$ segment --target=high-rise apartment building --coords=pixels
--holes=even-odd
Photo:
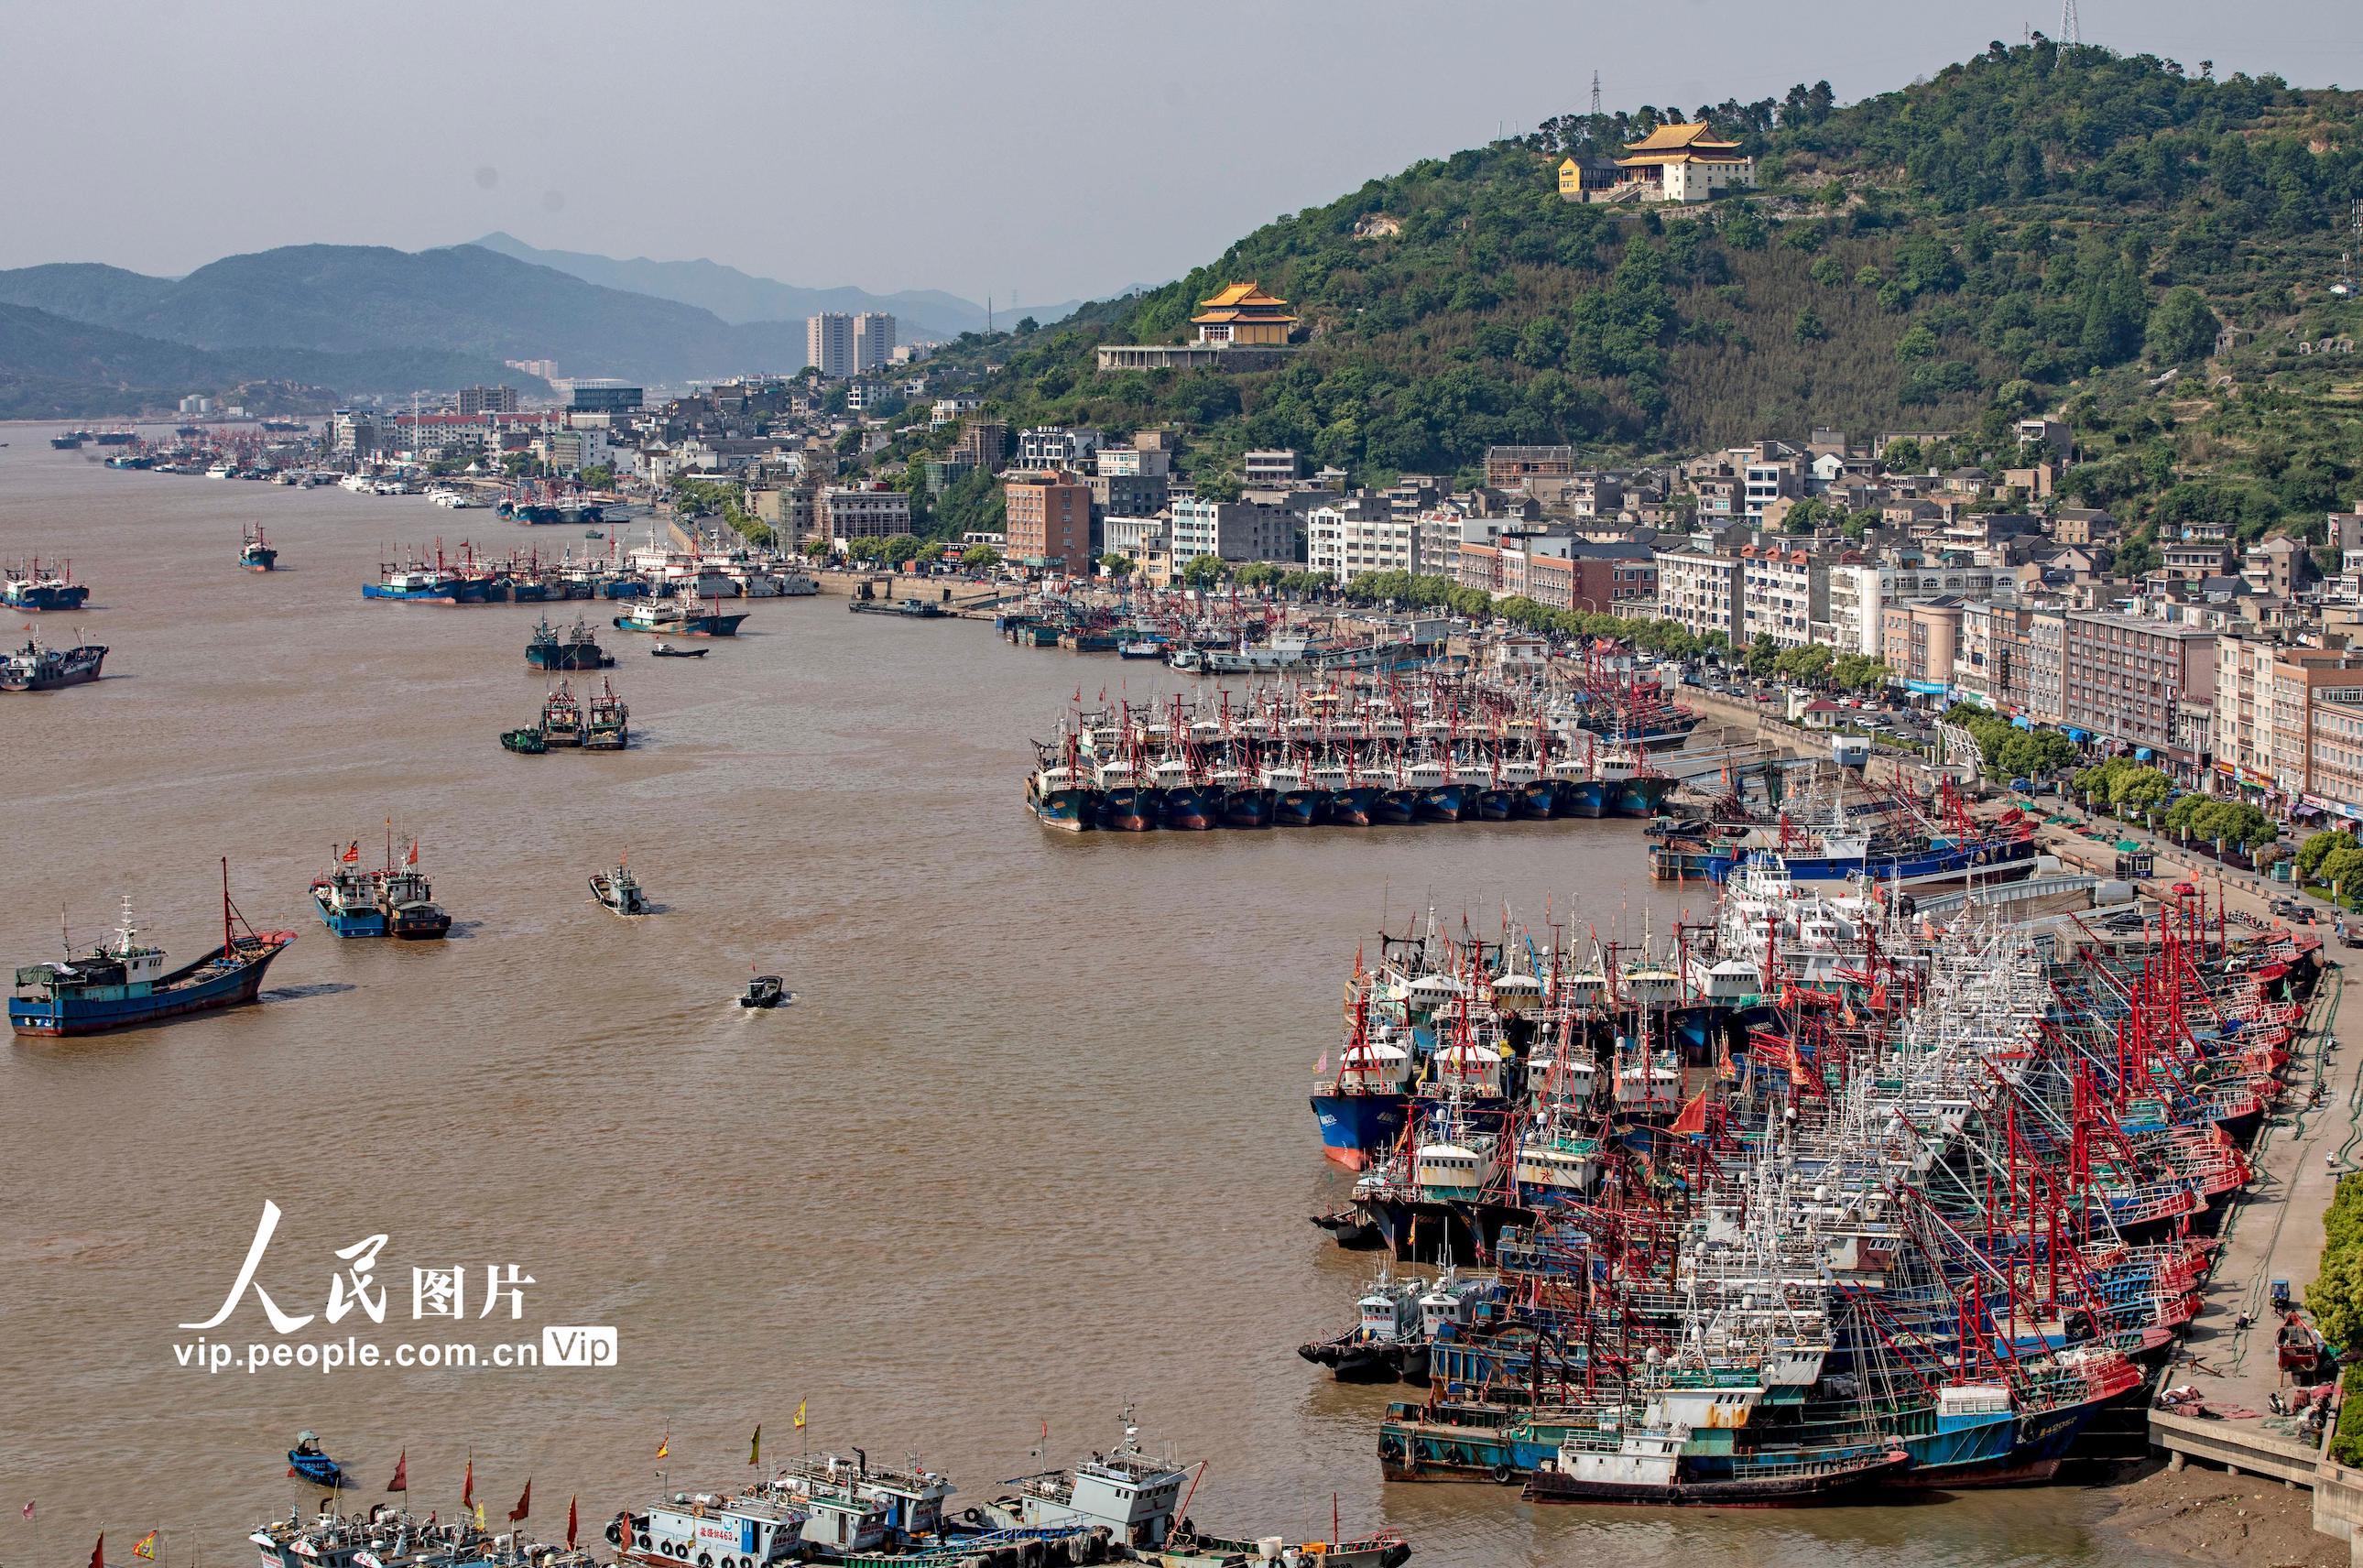
[[[826,377],[840,378],[852,374],[858,366],[855,336],[855,317],[842,313],[819,313],[807,319],[807,363]]]
[[[851,350],[854,367],[860,372],[885,367],[891,361],[896,339],[896,320],[890,313],[867,312],[853,317]]]

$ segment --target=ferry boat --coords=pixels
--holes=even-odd
[[[70,649],[44,649],[29,637],[22,649],[0,658],[0,692],[32,692],[46,691],[99,680],[106,647],[81,642]]]
[[[295,937],[289,931],[255,932],[246,925],[228,896],[227,862],[223,861],[223,944],[196,962],[167,971],[164,950],[139,942],[127,896],[115,941],[96,947],[88,957],[18,967],[9,1008],[10,1021],[17,1033],[39,1036],[82,1035],[137,1026],[255,1001],[270,963]]]
[[[747,612],[723,612],[716,605],[701,610],[681,601],[645,598],[634,603],[627,612],[613,618],[616,627],[624,630],[679,636],[733,637],[747,616]]]
[[[561,636],[545,617],[539,620],[527,644],[527,658],[529,668],[548,672],[563,672],[611,668],[616,661],[597,644],[594,635],[580,617],[572,628]]]
[[[595,899],[613,913],[626,917],[649,915],[654,910],[640,884],[628,870],[626,856],[611,871],[593,873],[588,880]]]
[[[243,533],[239,564],[248,570],[265,573],[274,570],[279,551],[268,544],[261,526],[257,524]]]
[[[70,565],[64,573],[44,572],[38,561],[9,567],[0,584],[0,606],[17,611],[70,611],[83,607],[90,595],[87,584],[72,582]]]

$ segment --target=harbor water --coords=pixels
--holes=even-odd
[[[81,1559],[94,1532],[163,1530],[162,1560],[240,1556],[248,1528],[309,1498],[277,1456],[308,1426],[374,1499],[405,1451],[415,1508],[456,1507],[467,1462],[494,1518],[531,1477],[536,1530],[555,1535],[575,1494],[588,1531],[655,1488],[738,1483],[759,1422],[767,1453],[853,1446],[949,1472],[974,1504],[1007,1477],[1110,1446],[1131,1403],[1148,1442],[1207,1464],[1189,1510],[1207,1527],[1326,1537],[1334,1505],[1348,1532],[1402,1529],[1430,1564],[2116,1564],[2136,1557],[2104,1528],[2109,1494],[2079,1486],[1795,1513],[1535,1510],[1486,1485],[1381,1486],[1372,1445],[1389,1390],[1336,1385],[1294,1351],[1345,1326],[1369,1268],[1304,1221],[1343,1199],[1305,1104],[1316,1060],[1338,1049],[1341,994],[1355,951],[1432,905],[1455,924],[1554,918],[1613,940],[1706,911],[1707,890],[1651,887],[1636,821],[1579,820],[1344,831],[1065,836],[1038,828],[1020,800],[1031,748],[1074,696],[1151,696],[1184,678],[1138,662],[1013,648],[976,623],[849,616],[838,598],[753,601],[743,633],[700,660],[658,660],[591,606],[365,604],[359,586],[410,547],[593,548],[580,528],[529,528],[407,498],[113,471],[23,425],[0,428],[0,559],[70,557],[91,606],[35,629],[110,647],[98,685],[0,698],[0,954],[27,964],[102,939],[128,892],[146,935],[185,962],[219,941],[217,856],[251,924],[299,930],[257,1007],[98,1039],[15,1042],[0,1061],[0,1139],[16,1192],[0,1220],[0,1559],[42,1568]],[[236,1280],[266,1199],[284,1213],[256,1278],[286,1312],[322,1314],[344,1248],[382,1232],[383,1326],[353,1312],[290,1338],[485,1347],[554,1325],[614,1325],[616,1367],[203,1371],[179,1359]],[[548,684],[523,658],[537,617],[567,626],[583,608],[614,654],[636,741],[622,754],[510,755],[496,736],[534,717]],[[305,886],[348,841],[376,860],[391,817],[457,921],[447,943],[338,942],[314,918]],[[585,878],[626,854],[660,914],[626,922],[592,903]],[[413,1267],[466,1268],[465,1321],[413,1320]],[[528,1274],[521,1318],[479,1317],[487,1264]],[[752,970],[785,975],[793,1006],[748,1013],[734,999]],[[241,526],[261,522],[282,555],[275,573],[238,568]],[[277,1340],[250,1296],[209,1340]]]

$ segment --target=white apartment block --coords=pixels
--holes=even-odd
[[[1657,551],[1659,617],[1674,621],[1697,637],[1721,633],[1734,647],[1742,644],[1742,562],[1699,548]]]
[[[1806,551],[1770,546],[1760,550],[1751,547],[1742,552],[1743,579],[1739,640],[1751,644],[1760,636],[1768,636],[1783,650],[1805,647],[1814,642],[1816,610],[1827,611],[1827,567]]]
[[[1439,526],[1418,515],[1401,515],[1362,506],[1330,506],[1314,507],[1306,513],[1308,569],[1341,585],[1370,573],[1398,571],[1412,573],[1448,571],[1448,567],[1428,564]],[[1453,513],[1449,528],[1453,549],[1457,555],[1459,518]]]
[[[2219,636],[2215,645],[2216,671],[2213,726],[2213,753],[2216,767],[2241,782],[2271,784],[2277,773],[2273,748],[2276,648],[2253,637]]]

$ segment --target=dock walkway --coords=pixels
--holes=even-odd
[[[2194,1387],[2220,1418],[2201,1418],[2151,1410],[2151,1441],[2180,1462],[2193,1458],[2309,1487],[2313,1485],[2318,1453],[2294,1436],[2294,1423],[2269,1414],[2268,1398],[2280,1385],[2274,1340],[2279,1323],[2269,1303],[2272,1281],[2284,1279],[2300,1300],[2317,1272],[2325,1214],[2339,1175],[2363,1161],[2363,985],[2348,986],[2343,968],[2326,974],[2308,1019],[2291,1087],[2270,1116],[2252,1153],[2258,1177],[2227,1220],[2202,1307],[2169,1369],[2165,1385]],[[2304,1108],[2317,1082],[2327,1091],[2318,1108]]]

